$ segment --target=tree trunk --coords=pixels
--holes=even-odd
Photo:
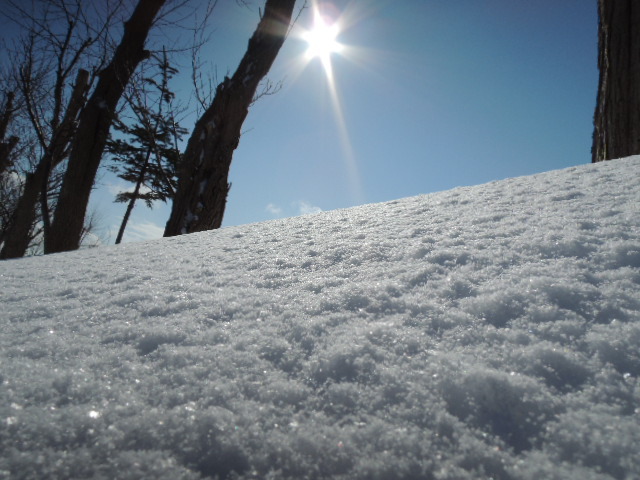
[[[5,259],[23,257],[27,250],[31,241],[30,233],[35,221],[36,211],[36,207],[41,189],[42,183],[46,181],[46,170],[41,162],[34,172],[27,174],[23,190],[10,223],[8,231],[6,232],[4,244],[0,254],[0,259]]]
[[[127,208],[123,217],[115,242],[116,245],[121,243],[128,221],[135,205],[136,199],[135,197],[132,197],[128,203]],[[133,194],[137,194],[139,190],[139,184],[137,184]]]
[[[36,206],[40,197],[41,201],[44,228],[46,233],[48,225],[48,216],[47,199],[49,175],[52,169],[63,161],[74,133],[75,121],[84,102],[84,97],[89,84],[89,72],[80,68],[77,74],[73,90],[64,117],[52,137],[48,148],[33,172],[27,175],[23,191],[19,200],[6,236],[3,248],[0,254],[0,259],[15,258],[24,256],[29,246],[31,239],[29,235],[36,217]]]
[[[6,94],[6,100],[4,110],[0,118],[0,174],[10,167],[10,153],[16,145],[19,139],[13,136],[6,140],[5,139],[7,128],[13,116],[13,103],[16,95],[12,92]]]
[[[124,34],[109,65],[100,73],[98,82],[81,115],[51,226],[48,235],[45,235],[45,254],[78,249],[80,243],[84,221],[90,194],[105,146],[116,107],[133,72],[141,61],[149,56],[144,46],[153,21],[166,0],[139,0],[131,18],[124,24]]]
[[[148,164],[150,160],[151,150],[149,149],[146,155],[145,161],[141,169],[131,198],[127,205],[127,208],[117,235],[115,242],[115,244],[120,244],[122,240],[128,221],[135,205],[136,200],[142,186],[145,177]]]
[[[0,142],[0,174],[6,171],[11,165],[11,153],[17,144],[20,138],[12,136],[6,141]]]
[[[592,162],[596,162],[624,157],[640,153],[640,3],[636,0],[598,0],[599,24],[598,40],[599,46],[598,65],[600,74],[596,108],[594,118],[594,128],[592,154]]]
[[[247,50],[232,78],[226,78],[217,88],[213,102],[198,121],[190,138],[180,167],[178,185],[169,219],[163,236],[171,236],[219,228],[222,222],[229,188],[228,176],[233,154],[238,145],[242,126],[259,84],[268,72],[284,42],[296,0],[267,0],[262,18],[249,42]]]
[[[15,97],[15,92],[8,92],[6,95],[6,100],[4,110],[0,119],[0,140],[4,140],[6,133],[7,128],[12,118],[13,114],[13,104]]]

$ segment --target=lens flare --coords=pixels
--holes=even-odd
[[[342,30],[340,16],[335,15],[336,11],[330,2],[320,4],[313,2],[313,20],[311,29],[303,29],[300,38],[308,44],[304,55],[306,64],[316,59],[320,60],[326,77],[329,92],[339,134],[347,171],[352,192],[357,203],[362,203],[364,199],[358,167],[349,136],[348,130],[334,75],[332,59],[333,54],[345,55],[348,49],[337,40]]]
[[[319,57],[323,63],[330,60],[331,54],[341,52],[344,48],[336,39],[340,32],[340,28],[337,22],[331,24],[323,17],[316,12],[312,29],[303,33],[302,37],[308,44],[305,56],[309,59]]]

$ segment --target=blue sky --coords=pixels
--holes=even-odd
[[[337,39],[345,48],[332,56],[333,83],[328,82],[320,59],[305,60],[306,43],[298,34],[312,24],[312,8],[304,11],[272,68],[269,78],[285,82],[279,94],[262,99],[252,107],[233,161],[230,179],[232,185],[223,227],[318,211],[384,201],[588,163],[597,83],[597,13],[595,0],[541,0],[534,2],[522,0],[345,0],[328,2],[343,29]],[[259,1],[250,8],[238,7],[234,1],[223,0],[213,16],[213,33],[206,54],[220,75],[234,70],[257,23]],[[111,230],[113,239],[125,207],[111,202],[118,181],[104,172],[92,200],[104,230]],[[141,204],[136,207],[125,241],[161,236],[170,210],[159,203],[151,212]],[[187,79],[177,79],[173,87],[179,95],[189,96],[191,87]],[[186,77],[190,59],[184,59],[183,71]]]

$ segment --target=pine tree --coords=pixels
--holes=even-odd
[[[127,98],[130,109],[135,121],[132,125],[118,118],[114,121],[113,130],[118,133],[119,138],[111,137],[107,144],[107,151],[111,154],[114,161],[108,168],[125,181],[134,184],[133,190],[118,193],[115,202],[128,203],[115,243],[120,243],[132,211],[137,200],[143,201],[148,208],[152,208],[154,202],[159,200],[165,202],[173,198],[176,187],[178,165],[181,157],[177,143],[187,131],[179,126],[175,118],[175,110],[173,104],[174,95],[168,85],[170,79],[178,71],[168,64],[166,53],[164,52],[159,62],[160,78],[159,82],[153,78],[144,78],[143,83],[152,89],[134,89],[134,93]],[[150,99],[155,97],[155,101],[149,106]]]

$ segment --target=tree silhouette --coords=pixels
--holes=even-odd
[[[155,201],[166,202],[174,197],[177,180],[177,169],[180,158],[178,143],[187,130],[181,127],[176,120],[173,102],[175,95],[169,88],[169,80],[177,71],[168,62],[165,50],[159,62],[160,76],[159,82],[152,78],[144,78],[143,82],[155,91],[149,92],[143,87],[135,87],[127,100],[136,122],[131,126],[117,118],[114,123],[113,128],[119,139],[110,138],[107,144],[107,149],[115,162],[108,167],[122,179],[134,185],[133,191],[119,192],[115,201],[128,204],[116,238],[115,244],[121,243],[124,232],[137,200],[141,200],[151,209]]]
[[[134,71],[142,60],[148,58],[149,52],[144,48],[148,34],[159,11],[166,0],[139,0],[129,20],[125,22],[123,35],[109,64],[100,71],[97,84],[80,115],[77,129],[57,203],[49,234],[45,236],[45,254],[78,249],[89,198],[106,145],[109,131],[114,118],[116,108]]]
[[[260,83],[268,72],[283,44],[290,25],[295,0],[267,0],[258,26],[250,40],[246,52],[231,79],[227,77],[218,85],[213,101],[197,122],[190,138],[180,166],[178,185],[170,217],[165,228],[164,237],[219,228],[223,219],[229,187],[228,176],[233,154],[239,143],[241,128]]]

